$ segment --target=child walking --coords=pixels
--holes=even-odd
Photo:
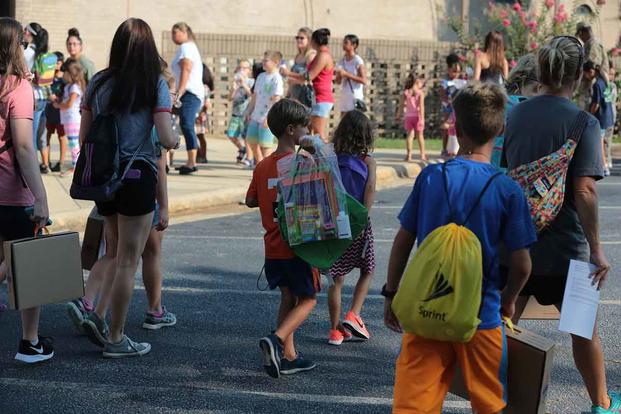
[[[460,366],[474,413],[500,413],[505,406],[507,355],[506,340],[500,314],[511,317],[514,312],[517,298],[530,275],[531,263],[528,247],[537,240],[525,196],[517,184],[489,163],[495,139],[503,128],[506,97],[500,86],[489,83],[468,86],[455,96],[453,104],[456,116],[456,125],[461,151],[459,157],[444,164],[430,165],[423,170],[417,179],[413,190],[399,216],[401,226],[395,238],[390,257],[387,282],[381,292],[385,297],[384,320],[387,327],[401,333],[402,328],[392,309],[392,299],[397,291],[414,243],[420,244],[435,230],[450,223],[461,223],[476,235],[480,242],[483,266],[481,301],[478,316],[480,323],[474,336],[467,342],[440,341],[409,333],[403,335],[401,351],[397,361],[393,413],[440,413],[445,396],[452,382],[456,366]],[[510,271],[506,286],[500,276],[499,261],[499,246],[501,242],[510,253]],[[450,286],[443,277],[442,292],[459,294],[460,285]],[[430,296],[429,303],[438,297]],[[428,278],[439,277],[429,273]]]
[[[288,99],[284,99],[274,104],[267,115],[267,123],[271,131],[278,138],[278,145],[275,151],[256,166],[251,183],[246,196],[246,205],[251,208],[259,207],[263,226],[265,230],[264,242],[265,246],[265,273],[270,289],[280,288],[281,300],[278,315],[278,325],[276,331],[260,339],[260,346],[263,356],[263,364],[266,371],[273,378],[314,369],[316,364],[298,354],[294,345],[293,334],[307,318],[316,304],[316,294],[319,290],[319,275],[317,271],[295,255],[281,236],[278,223],[276,219],[274,205],[277,200],[278,162],[282,159],[293,154],[302,136],[308,134],[309,114],[306,108],[298,102]]]
[[[67,136],[68,144],[72,160],[72,166],[68,173],[73,173],[78,157],[80,149],[79,139],[80,125],[81,120],[80,107],[85,87],[85,81],[83,69],[77,60],[71,59],[67,59],[64,66],[64,79],[66,84],[63,93],[63,98],[61,102],[57,101],[53,103],[54,107],[60,109],[60,116],[64,131]]]
[[[284,94],[284,85],[282,77],[278,71],[280,63],[282,59],[282,54],[277,51],[268,51],[264,53],[263,64],[263,68],[266,72],[261,73],[256,79],[254,87],[254,92],[248,110],[248,117],[247,142],[251,149],[257,164],[264,158],[268,156],[273,145],[274,136],[268,127],[267,120],[267,115],[270,109]]]
[[[406,143],[406,154],[405,161],[412,162],[412,152],[413,140],[416,135],[421,156],[421,160],[426,161],[427,159],[425,149],[423,132],[425,125],[425,104],[424,106],[425,93],[424,89],[425,83],[424,75],[417,75],[411,72],[405,83],[405,89],[401,98],[397,113],[397,121],[399,121],[405,110],[404,125],[407,134]]]
[[[360,315],[375,269],[375,260],[374,237],[370,220],[366,228],[346,251],[329,269],[327,275],[333,281],[328,292],[328,299],[331,327],[330,327],[328,343],[337,346],[356,337],[360,340],[368,340],[370,335]],[[371,122],[362,112],[354,110],[344,114],[334,134],[333,140],[343,184],[347,192],[361,203],[370,211],[374,201],[376,180],[376,162],[369,154],[373,147],[373,130]],[[341,294],[345,278],[354,268],[360,269],[360,275],[355,288],[351,306],[341,323]]]
[[[67,139],[60,118],[60,110],[53,107],[53,103],[54,97],[62,96],[65,84],[64,75],[61,69],[64,63],[64,55],[60,52],[56,51],[57,60],[54,78],[51,88],[52,95],[50,96],[50,101],[46,106],[45,113],[47,136],[47,145],[44,150],[46,153],[46,159],[50,161],[50,143],[52,135],[56,133],[58,137],[60,145],[60,154],[59,161],[50,168],[52,172],[61,172],[67,149]]]
[[[459,57],[456,54],[452,53],[446,57],[447,71],[447,77],[441,81],[441,96],[442,108],[444,115],[444,121],[442,125],[443,135],[442,149],[441,156],[456,156],[458,149],[458,144],[456,139],[455,120],[455,115],[453,110],[452,101],[457,92],[467,84],[465,80],[460,78],[462,69]]]
[[[246,125],[244,121],[244,117],[252,94],[252,88],[254,84],[250,62],[247,60],[241,60],[236,70],[233,81],[230,87],[229,97],[232,107],[232,113],[227,127],[226,135],[238,150],[237,163],[242,164],[246,159],[247,149],[245,143],[245,135]]]

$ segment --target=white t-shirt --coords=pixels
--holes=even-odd
[[[69,98],[72,93],[76,93],[77,97],[70,108],[60,110],[60,114],[61,124],[65,125],[72,124],[80,124],[81,118],[80,110],[83,93],[80,88],[79,85],[74,83],[70,85],[65,86],[63,93],[63,102],[67,102]]]
[[[263,123],[265,120],[269,111],[274,103],[271,98],[274,96],[283,96],[284,92],[284,83],[282,77],[278,72],[274,73],[269,73],[263,72],[256,79],[254,92],[256,96],[255,104],[251,119],[259,123]]]
[[[186,85],[186,91],[190,92],[199,98],[204,103],[205,93],[202,80],[203,76],[203,63],[198,49],[195,43],[190,41],[180,45],[172,62],[172,69],[176,82],[176,87],[178,90],[181,73],[181,68],[179,64],[182,59],[189,59],[192,63],[192,67],[188,81]]]
[[[348,111],[354,109],[354,103],[355,99],[364,100],[364,85],[349,79],[344,79],[341,84],[340,104],[339,107],[342,112]],[[358,71],[360,66],[364,65],[364,61],[359,55],[355,55],[354,58],[348,61],[345,57],[339,62],[341,67],[346,71],[354,76],[358,76]]]
[[[24,51],[24,56],[27,67],[29,71],[32,71],[33,65],[34,65],[35,55],[34,45],[29,45]]]

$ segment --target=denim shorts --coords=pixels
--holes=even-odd
[[[259,144],[259,146],[265,148],[269,148],[273,146],[274,141],[275,137],[271,132],[269,128],[266,128],[261,124],[254,120],[251,120],[249,123],[246,136],[247,142],[250,143]]]
[[[332,109],[334,105],[334,103],[326,102],[322,102],[320,103],[316,103],[312,108],[311,116],[313,116],[325,118],[329,118],[330,114],[330,112]]]

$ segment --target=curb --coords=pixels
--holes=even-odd
[[[246,188],[227,188],[212,191],[178,197],[171,197],[169,201],[169,212],[170,216],[199,212],[211,208],[237,204],[245,198]],[[416,163],[405,164],[381,165],[377,167],[377,188],[380,189],[398,185],[400,180],[416,178],[426,164],[422,162]],[[83,232],[92,207],[80,209],[76,211],[66,212],[55,215],[51,218],[54,222],[53,228],[54,232],[69,231]]]

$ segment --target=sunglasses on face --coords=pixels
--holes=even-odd
[[[295,36],[295,40],[302,41],[300,40],[304,40],[307,38],[303,36]]]

